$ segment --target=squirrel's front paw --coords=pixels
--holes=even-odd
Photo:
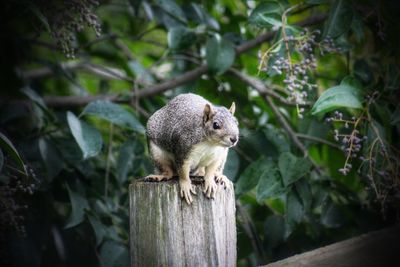
[[[214,200],[215,194],[218,188],[216,182],[215,183],[214,179],[205,179],[204,184],[204,188],[203,193],[209,198],[213,198]]]
[[[160,182],[166,180],[168,180],[168,177],[166,177],[163,175],[155,175],[151,174],[153,175],[149,175],[145,177],[145,181],[154,182]]]
[[[190,204],[194,201],[193,200],[191,194],[192,194],[196,195],[195,186],[193,186],[190,180],[181,180],[179,181],[180,185],[180,194],[181,198],[184,198],[187,203]]]
[[[218,174],[220,175],[216,175],[215,178],[216,183],[218,183],[224,186],[224,189],[228,188],[227,187],[228,182],[229,184],[229,179],[224,175],[222,174]]]

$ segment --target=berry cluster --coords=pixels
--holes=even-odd
[[[359,124],[362,119],[362,117],[357,118],[353,117],[350,119],[345,119],[342,112],[335,111],[333,117],[329,117],[325,120],[328,122],[332,122],[341,123],[344,127],[345,132],[342,133],[337,129],[334,130],[334,137],[335,141],[340,142],[342,151],[344,151],[346,158],[343,168],[340,168],[338,171],[344,175],[348,174],[352,168],[352,163],[351,165],[350,160],[357,157],[362,148],[362,142],[368,138],[361,135],[358,129]],[[350,133],[349,131],[345,129],[350,129]],[[359,157],[362,159],[362,156]]]
[[[75,34],[83,30],[85,24],[94,29],[96,36],[100,36],[101,32],[101,27],[97,15],[93,13],[92,9],[100,4],[97,0],[73,0],[69,1],[49,1],[43,4],[44,12],[50,24],[51,32],[52,37],[56,40],[57,44],[68,58],[74,58],[75,54],[75,50],[73,47],[75,40]]]
[[[23,178],[20,174],[6,173],[4,174],[8,177],[8,181],[0,183],[0,232],[6,233],[13,229],[19,236],[24,237],[26,234],[25,225],[24,221],[25,219],[23,215],[28,207],[27,205],[21,204],[25,198],[26,194],[32,195],[36,189],[37,185],[35,183],[25,182],[21,180],[26,179],[25,175]],[[29,173],[29,180],[35,180],[35,175],[32,169],[28,169]],[[4,240],[5,236],[0,235],[0,239]]]
[[[272,46],[269,50],[264,53],[259,53],[260,63],[260,71],[268,71],[268,66],[267,62],[269,58],[273,58],[274,62],[270,65],[270,69],[279,75],[284,75],[283,83],[285,84],[286,93],[288,94],[288,100],[296,103],[298,116],[301,118],[303,117],[304,108],[299,107],[306,104],[306,100],[308,96],[308,91],[317,87],[315,83],[311,82],[309,74],[316,70],[317,64],[317,60],[314,54],[316,47],[320,50],[321,55],[326,52],[339,52],[341,49],[336,48],[331,37],[326,38],[319,42],[316,41],[317,35],[319,35],[321,31],[317,30],[311,32],[307,29],[297,36],[291,35],[286,36],[280,41],[280,45],[285,44],[284,46],[286,50],[285,57],[281,56],[277,56],[273,57],[275,46]]]

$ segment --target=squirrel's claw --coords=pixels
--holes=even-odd
[[[151,174],[153,175],[149,175],[145,177],[145,181],[152,182],[158,182],[165,181],[171,179],[171,177],[168,177],[164,175],[155,175]]]
[[[144,180],[148,182],[158,182],[167,181],[171,179],[172,179],[172,175],[168,174],[150,174],[145,177]]]
[[[229,180],[225,175],[221,174],[220,175],[216,175],[215,178],[216,183],[218,183],[224,186],[224,189],[228,188],[227,187],[227,183],[228,185]]]
[[[184,180],[182,181],[181,179],[180,184],[180,194],[181,198],[184,198],[186,202],[190,205],[193,201],[193,199],[191,195],[192,194],[196,195],[195,187],[192,185],[190,180],[188,181]]]
[[[204,188],[203,193],[207,196],[205,197],[210,198],[214,199],[215,195],[216,192],[218,188],[217,185],[213,179],[206,179],[204,183]]]

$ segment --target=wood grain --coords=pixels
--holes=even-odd
[[[236,266],[236,236],[235,213],[235,197],[232,183],[228,184],[225,191],[221,185],[215,199],[207,199],[201,191],[202,186],[198,179],[195,179],[197,196],[194,196],[194,202],[190,205],[179,198],[179,185],[177,179],[165,182],[146,182],[141,179],[133,182],[130,186],[130,240],[131,266],[230,266]]]

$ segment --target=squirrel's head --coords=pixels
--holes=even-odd
[[[238,120],[234,117],[235,107],[234,101],[229,109],[222,107],[213,107],[212,105],[208,104],[205,105],[203,115],[203,122],[206,138],[210,141],[219,145],[227,147],[231,147],[237,144],[239,137]]]

